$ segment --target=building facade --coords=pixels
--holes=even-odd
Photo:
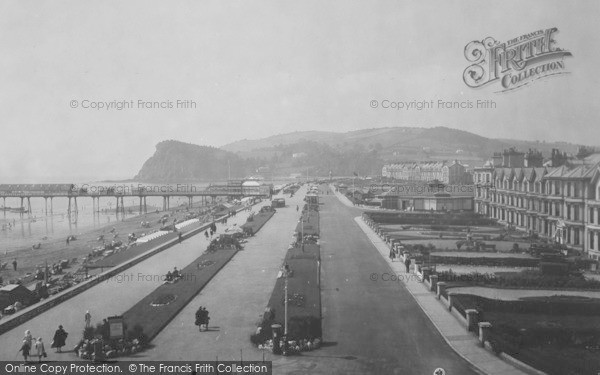
[[[422,181],[426,182],[437,181],[447,184],[468,184],[472,183],[470,174],[466,170],[465,166],[455,160],[453,163],[439,162],[425,162],[421,163],[417,162],[389,164],[384,165],[382,169],[382,176],[387,178],[399,180],[412,181]]]
[[[569,165],[563,165],[559,167],[516,168],[504,167],[494,167],[492,162],[474,170],[475,193],[474,206],[475,211],[521,230],[536,234],[585,253],[591,258],[596,260],[600,258],[599,234],[600,230],[599,216],[600,206],[600,162],[587,164],[585,159]]]

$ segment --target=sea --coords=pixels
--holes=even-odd
[[[68,215],[68,198],[53,198],[53,213],[50,212],[50,201],[49,199],[46,213],[45,199],[41,198],[30,198],[31,206],[28,213],[13,212],[6,210],[0,210],[0,256],[26,248],[31,248],[32,245],[66,237],[71,234],[75,235],[108,225],[113,222],[140,215],[139,208],[139,198],[126,196],[122,199],[125,206],[125,214],[116,213],[116,198],[102,197],[97,212],[93,212],[92,197],[81,197],[77,199],[78,215]],[[151,212],[157,209],[162,210],[163,201],[161,196],[153,197],[146,197],[147,211]],[[7,197],[5,201],[0,198],[0,206],[4,207],[17,208],[21,205],[21,198]],[[186,207],[188,203],[187,197],[170,197],[170,208],[174,209],[178,206]],[[79,186],[93,186],[98,188],[122,185],[111,183],[94,183],[75,184]],[[196,188],[206,188],[209,183],[192,183]],[[194,197],[194,207],[200,202],[201,197]],[[137,182],[127,182],[126,186],[138,186]],[[152,187],[167,186],[163,184]],[[25,200],[25,208],[27,208],[27,200]]]

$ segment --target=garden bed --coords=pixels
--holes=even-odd
[[[319,220],[318,211],[305,211],[303,213],[305,242],[303,247],[298,243],[287,251],[284,262],[289,268],[287,280],[288,284],[288,334],[287,338],[290,345],[290,351],[295,352],[315,349],[320,346],[322,333],[321,320],[321,304],[319,274],[320,247],[316,241],[319,234]],[[283,275],[277,279],[265,313],[259,324],[256,333],[251,336],[251,341],[261,348],[277,351],[278,344],[273,342],[273,333],[271,325],[278,324],[285,328],[285,283],[286,279]],[[298,223],[296,230],[300,233],[302,229],[302,223]]]
[[[390,224],[400,224],[417,226],[418,225],[431,225],[433,230],[444,230],[444,226],[499,226],[495,220],[472,212],[464,212],[438,213],[440,212],[428,213],[411,212],[401,213],[369,212],[368,214],[371,219],[378,223],[389,225]]]
[[[174,283],[161,285],[156,289],[123,314],[125,323],[131,327],[138,325],[142,328],[145,335],[151,340],[185,307],[239,250],[233,249],[223,249],[213,252],[206,252],[181,271],[183,278]],[[172,295],[177,297],[166,305],[152,306],[155,301],[161,299],[165,295]],[[200,268],[199,265],[209,265]],[[164,269],[165,273],[170,270]]]
[[[513,267],[537,267],[540,261],[539,259],[527,257],[516,257],[500,253],[498,254],[494,253],[487,256],[481,256],[475,257],[470,253],[465,256],[458,256],[451,254],[430,254],[429,262],[439,264],[447,264],[481,266]]]
[[[318,343],[322,335],[321,326],[321,311],[320,290],[318,276],[318,262],[320,250],[318,245],[314,244],[304,245],[304,251],[299,247],[292,248],[286,253],[285,262],[290,268],[292,273],[288,280],[288,340],[299,342],[308,341],[315,345],[315,339]],[[281,277],[277,280],[269,301],[267,309],[272,313],[266,313],[259,325],[259,329],[256,334],[251,337],[252,342],[257,345],[263,346],[268,349],[272,349],[272,341],[273,333],[271,327],[274,323],[284,326],[285,277]]]
[[[458,274],[451,271],[442,271],[437,273],[439,281],[460,281],[470,286],[489,286],[502,288],[531,289],[553,289],[557,290],[596,291],[600,290],[600,281],[595,279],[587,279],[580,275],[567,275],[563,276],[553,275],[544,275],[538,270],[532,269],[528,269],[517,272],[511,272],[481,273],[475,272],[468,274]]]
[[[576,374],[580,375],[591,374],[597,374],[600,364],[600,318],[596,315],[600,309],[600,300],[596,299],[583,300],[568,298],[542,298],[525,302],[522,306],[527,306],[523,312],[512,312],[492,311],[484,312],[485,320],[492,323],[490,342],[495,352],[504,352],[533,367],[549,374]]]
[[[252,219],[248,221],[240,227],[247,233],[249,233],[252,235],[256,234],[266,223],[275,213],[275,211],[263,211],[256,214],[252,216]]]

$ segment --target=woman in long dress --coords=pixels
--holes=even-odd
[[[64,330],[62,325],[59,325],[59,327],[56,331],[54,335],[52,345],[50,345],[54,348],[57,348],[57,352],[59,353],[61,352],[61,348],[66,344],[65,342],[68,335],[68,333]]]
[[[46,355],[44,344],[41,337],[39,337],[36,342],[35,345],[36,353],[38,356],[38,361],[41,362],[43,357]]]

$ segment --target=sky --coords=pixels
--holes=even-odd
[[[169,139],[217,147],[241,139],[254,139],[301,130],[346,131],[389,126],[450,127],[473,132],[487,137],[571,142],[600,146],[598,75],[594,73],[600,65],[600,2],[547,0],[487,2],[475,1],[200,1],[64,1],[42,2],[23,0],[0,2],[0,183],[61,182],[132,178],[153,153],[158,142]],[[567,74],[539,80],[518,90],[500,93],[498,84],[472,89],[463,82],[463,72],[470,64],[463,53],[468,42],[491,37],[503,42],[537,30],[558,27],[554,37],[557,46],[573,54],[564,60]],[[492,100],[496,108],[400,110],[389,108],[391,102],[431,101],[460,101]],[[145,102],[161,102],[168,108],[147,108]],[[177,100],[195,102],[188,108],[177,108]],[[94,106],[112,102],[113,107],[99,109]],[[117,102],[130,105],[120,110],[115,108]]]

